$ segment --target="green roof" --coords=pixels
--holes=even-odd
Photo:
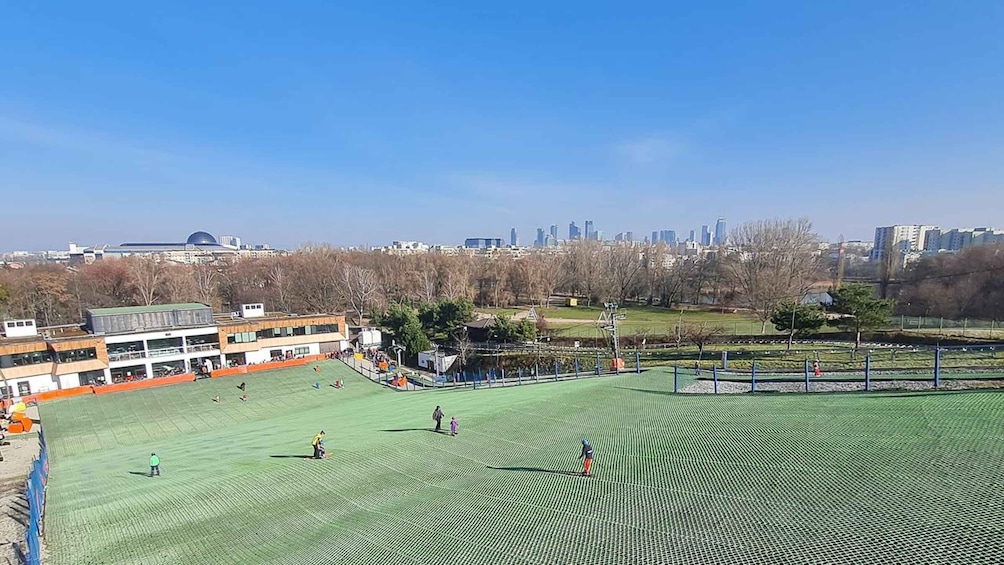
[[[90,315],[95,316],[119,315],[164,312],[178,310],[192,310],[209,308],[209,306],[199,303],[182,303],[180,304],[170,304],[142,306],[88,309],[87,311]]]

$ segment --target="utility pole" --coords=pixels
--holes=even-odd
[[[600,328],[608,332],[611,338],[611,346],[616,364],[620,356],[617,331],[617,322],[624,319],[625,315],[617,313],[618,306],[617,303],[609,302],[604,304],[606,310],[602,312],[598,321]]]
[[[401,353],[404,348],[396,343],[393,339],[391,349],[391,350],[395,351],[397,359],[397,366],[398,370],[401,370]]]

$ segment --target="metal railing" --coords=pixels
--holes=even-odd
[[[170,348],[165,348],[150,350],[147,352],[147,356],[151,358],[168,356],[175,355],[180,355],[184,353],[183,347],[168,347]]]
[[[191,353],[192,352],[199,352],[219,350],[219,343],[205,343],[207,344],[189,345],[187,347],[187,351]]]
[[[147,356],[145,351],[128,351],[130,352],[109,353],[108,357],[110,362],[138,359],[143,359]]]
[[[39,430],[38,436],[40,445],[39,455],[33,462],[26,484],[25,496],[28,506],[27,528],[24,537],[23,545],[16,542],[11,543],[19,565],[41,565],[42,552],[40,542],[43,526],[45,495],[45,490],[48,474],[48,464],[47,447],[43,431]]]

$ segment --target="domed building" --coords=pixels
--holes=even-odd
[[[220,245],[213,235],[204,231],[197,231],[189,235],[185,243],[124,243],[118,246],[107,246],[100,250],[100,254],[105,257],[123,257],[139,255],[157,255],[171,262],[191,264],[204,263],[212,263],[220,259],[228,257],[235,257],[238,253],[237,249]]]
[[[209,233],[202,231],[197,231],[189,236],[186,242],[187,244],[196,245],[218,245],[217,240]]]

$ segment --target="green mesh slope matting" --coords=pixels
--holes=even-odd
[[[104,396],[67,399],[42,405],[41,413],[52,454],[45,526],[51,564],[432,564],[884,563],[1004,563],[1004,392],[846,395],[673,395],[671,373],[663,372],[508,388],[395,393],[365,381],[334,362],[322,364],[322,379],[344,378],[346,389],[315,388],[313,367],[247,376],[249,403],[238,401],[240,376]],[[437,404],[462,423],[459,437],[431,433],[431,413]],[[596,446],[595,478],[577,477],[579,445],[586,437]],[[306,461],[311,435],[324,428],[331,459]],[[150,451],[161,456],[162,477],[145,478]]]

